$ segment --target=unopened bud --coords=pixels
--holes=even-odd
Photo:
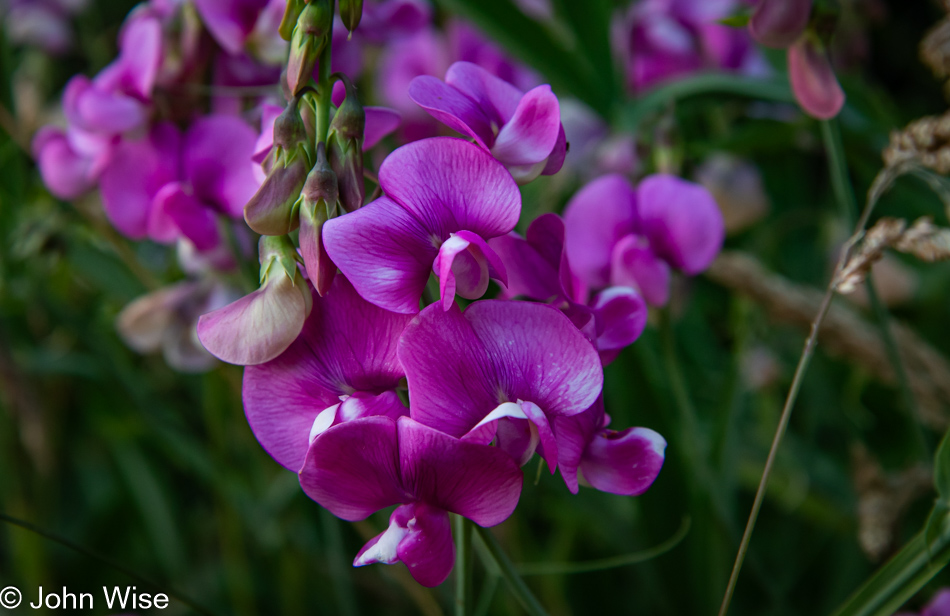
[[[362,17],[363,5],[363,0],[339,0],[339,12],[341,19],[348,31],[353,32],[358,26]]]
[[[311,0],[303,9],[298,18],[291,37],[291,47],[287,70],[288,87],[296,95],[309,83],[320,55],[328,43],[333,16],[333,3],[329,0]]]
[[[339,75],[346,88],[346,95],[331,123],[327,145],[330,164],[337,177],[341,203],[347,211],[353,211],[361,207],[365,194],[365,188],[363,180],[363,156],[362,149],[365,124],[365,113],[356,96],[355,88],[345,75]]]
[[[305,125],[298,110],[298,99],[293,98],[282,113],[275,119],[273,141],[275,145],[286,150],[292,150],[307,140],[307,133]]]
[[[327,160],[324,144],[320,143],[317,148],[316,163],[308,176],[302,193],[299,217],[300,223],[299,243],[306,270],[317,292],[322,296],[328,291],[336,272],[336,267],[327,253],[322,238],[322,226],[326,220],[336,217],[339,211],[337,179]]]
[[[261,236],[258,247],[260,267],[260,283],[264,285],[269,278],[275,276],[281,271],[292,280],[296,280],[298,272],[297,265],[299,258],[293,243],[287,235],[279,236]]]
[[[279,34],[285,41],[290,41],[298,19],[306,4],[305,0],[287,0],[284,13],[279,28]]]

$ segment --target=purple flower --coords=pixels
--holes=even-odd
[[[203,315],[198,320],[197,335],[204,348],[224,362],[248,366],[267,362],[284,352],[297,338],[312,307],[312,296],[309,284],[298,269],[299,255],[287,236],[262,236],[259,243],[259,254],[261,266],[261,288],[228,305]]]
[[[717,255],[724,240],[724,226],[721,213],[709,192],[701,186],[670,175],[658,174],[645,178],[636,190],[620,175],[607,175],[590,182],[572,198],[565,211],[566,247],[571,266],[583,283],[593,290],[613,285],[634,287],[651,305],[663,305],[668,301],[670,268],[677,268],[690,275],[703,271]]]
[[[458,513],[485,527],[499,524],[511,515],[519,500],[523,479],[521,471],[508,455],[498,449],[457,439],[407,418],[367,417],[332,427],[312,443],[299,475],[302,488],[314,500],[337,516],[350,521],[360,520],[383,508],[401,504],[391,515],[389,528],[366,544],[354,560],[354,566],[402,561],[419,584],[431,587],[442,583],[452,570],[455,554],[448,512]]]
[[[539,86],[525,93],[474,64],[467,62],[457,62],[448,69],[444,82],[430,76],[421,76],[414,78],[409,87],[409,96],[431,115],[451,128],[471,138],[508,168],[519,183],[527,183],[541,174],[551,175],[561,169],[566,152],[566,141],[560,121],[560,110],[558,101],[548,85]]]
[[[343,276],[336,276],[328,294],[322,298],[314,295],[312,309],[299,336],[280,356],[266,363],[245,368],[243,387],[243,401],[249,424],[264,449],[282,465],[295,472],[301,469],[311,441],[332,426],[342,422],[371,415],[385,415],[394,419],[409,412],[395,392],[404,373],[396,354],[398,338],[411,317],[386,311],[363,300]]]
[[[259,17],[268,4],[268,0],[195,0],[195,6],[204,23],[216,41],[229,53],[235,55],[240,53],[243,48],[245,41],[253,31]]]
[[[404,313],[419,311],[419,300],[432,271],[438,276],[443,309],[451,307],[456,293],[472,300],[485,293],[490,276],[505,281],[504,266],[486,241],[513,230],[520,213],[520,193],[509,173],[489,155],[475,145],[454,138],[434,138],[408,144],[394,151],[380,166],[379,183],[386,195],[353,212],[327,221],[323,228],[323,237],[328,255],[365,299],[387,310]]]
[[[619,432],[607,429],[610,419],[604,412],[603,397],[598,397],[597,401],[585,412],[568,417],[555,418],[558,450],[558,465],[563,479],[571,492],[577,494],[580,482],[602,491],[622,495],[633,496],[641,494],[652,484],[660,472],[665,456],[666,440],[656,432],[647,428],[629,428]]]
[[[764,70],[764,64],[752,45],[746,32],[716,23],[720,19],[729,15],[736,5],[735,0],[644,0],[631,6],[626,24],[620,26],[624,30],[618,33],[624,56],[628,58],[628,79],[632,90],[641,91],[662,82],[681,77],[706,68],[735,70],[747,73],[758,73]]]
[[[455,437],[464,437],[487,443],[496,437],[500,446],[522,464],[538,449],[554,472],[558,457],[553,428],[554,418],[583,412],[594,402],[603,385],[603,374],[597,352],[566,316],[547,305],[517,301],[487,300],[473,303],[463,312],[455,305],[448,312],[434,305],[427,307],[407,327],[400,342],[398,356],[405,370],[409,386],[411,416],[418,421]]]
[[[616,286],[608,288],[590,299],[587,288],[572,271],[564,249],[565,230],[563,219],[553,213],[540,216],[529,226],[524,239],[513,232],[490,241],[490,245],[498,254],[505,265],[508,275],[508,284],[502,296],[509,297],[521,296],[540,301],[549,301],[564,312],[598,350],[605,365],[614,359],[621,349],[633,343],[641,334],[646,324],[647,308],[643,299],[634,288]]]
[[[408,37],[420,31],[431,23],[432,15],[432,7],[423,0],[384,0],[380,2],[375,2],[371,0],[364,0],[362,19],[356,34],[370,42],[379,45],[391,40]]]
[[[221,242],[216,215],[239,219],[243,216],[243,206],[258,187],[253,172],[252,156],[255,139],[254,131],[240,119],[232,116],[208,116],[197,120],[183,136],[171,123],[158,123],[147,136],[137,140],[124,140],[117,147],[111,162],[102,173],[100,183],[105,211],[113,225],[124,234],[135,239],[146,237],[162,242],[169,242],[181,236],[188,238],[201,251],[213,250]]]

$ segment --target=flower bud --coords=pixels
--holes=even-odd
[[[801,36],[807,26],[812,6],[812,0],[762,0],[752,14],[749,24],[749,29],[752,36],[756,41],[765,46],[775,48],[787,48]]]
[[[307,178],[301,196],[299,216],[300,224],[299,243],[306,270],[317,292],[322,296],[329,290],[337,269],[327,253],[323,243],[322,228],[324,221],[337,216],[339,212],[339,195],[337,178],[327,160],[324,143],[320,143],[317,148],[316,163]]]
[[[339,0],[339,14],[347,30],[352,33],[358,26],[362,17],[363,5],[363,0]]]
[[[791,86],[797,100],[805,112],[818,119],[829,119],[837,115],[844,103],[845,97],[825,51],[817,37],[805,35],[788,49],[788,67]]]
[[[339,75],[346,88],[345,99],[337,110],[331,123],[327,144],[330,164],[337,177],[341,204],[348,211],[353,211],[361,207],[365,194],[365,188],[363,180],[363,158],[362,149],[365,124],[365,113],[356,96],[355,88],[345,75]]]
[[[320,55],[328,43],[333,16],[333,3],[329,0],[312,0],[303,9],[298,18],[291,37],[291,47],[287,70],[288,87],[296,95],[310,82],[318,59]]]
[[[244,208],[244,220],[257,233],[268,236],[282,236],[297,228],[299,223],[296,203],[312,165],[305,126],[297,110],[297,101],[295,98],[274,122],[274,147],[267,168],[269,173],[260,187]]]
[[[306,4],[305,0],[287,0],[284,13],[278,30],[280,37],[287,41],[290,41],[295,27],[300,15]]]

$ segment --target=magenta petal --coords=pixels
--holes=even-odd
[[[753,38],[762,45],[775,48],[787,48],[797,40],[803,33],[808,23],[812,6],[812,0],[761,0],[754,10],[749,23],[749,30]]]
[[[658,174],[647,177],[641,182],[637,190],[637,201],[642,230],[649,239],[652,250],[671,265],[692,276],[706,269],[722,248],[725,236],[724,223],[720,209],[712,196],[705,187],[670,175]]]
[[[789,77],[795,97],[807,114],[819,119],[829,119],[835,117],[844,105],[845,95],[839,84],[826,54],[810,37],[804,36],[789,48],[787,53]]]
[[[153,207],[162,211],[172,220],[181,233],[191,241],[200,252],[208,251],[218,246],[221,241],[220,235],[214,213],[192,194],[187,193],[180,184],[176,182],[168,185],[157,195]]]
[[[395,312],[406,313],[418,312],[420,299],[439,249],[432,242],[429,234],[414,216],[387,197],[383,197],[355,211],[327,221],[323,226],[323,239],[327,253],[353,285],[362,297],[378,306]]]
[[[553,175],[560,171],[566,158],[567,152],[567,145],[566,135],[562,124],[559,128],[558,136],[554,148],[548,158],[545,166],[541,173],[544,175]]]
[[[397,552],[399,560],[405,564],[416,582],[427,587],[433,587],[443,583],[453,569],[455,558],[455,550],[448,513],[444,510],[429,506],[424,503],[415,503],[413,507],[413,522],[407,535],[400,541]]]
[[[479,264],[465,252],[469,246],[469,242],[458,236],[454,235],[442,243],[434,265],[437,269],[439,279],[441,303],[444,310],[449,310],[453,304],[458,284],[456,276],[456,270],[464,285],[469,286],[473,283],[477,284],[481,276]],[[459,259],[460,263],[456,264],[456,258],[461,255],[466,255]],[[484,274],[487,286],[487,265]]]
[[[588,287],[595,289],[608,286],[610,279],[611,257],[616,243],[634,230],[637,223],[636,210],[636,194],[626,179],[619,175],[607,175],[594,180],[578,191],[568,203],[564,212],[565,234],[565,248],[573,270]]]
[[[219,115],[211,115],[199,119],[190,126],[183,143],[183,169],[192,186],[197,197],[216,206],[218,210],[236,219],[243,218],[243,208],[260,186],[252,172],[252,159],[256,138],[253,129],[238,117]]]
[[[385,137],[397,129],[401,122],[401,114],[395,110],[384,107],[368,106],[364,107],[365,117],[365,122],[363,146],[364,151],[369,150],[377,144]]]
[[[509,517],[516,507],[522,487],[522,473],[511,457],[498,449],[485,445],[460,440],[407,418],[400,418],[398,422],[399,444],[403,483],[406,489],[420,500],[445,510],[460,514],[483,526],[492,526],[500,523]]]
[[[491,149],[492,154],[505,165],[533,165],[547,159],[553,151],[561,129],[560,122],[560,110],[558,101],[548,85],[541,85],[526,93],[519,103],[514,114],[500,130]]]
[[[489,149],[494,141],[491,120],[479,107],[476,102],[455,88],[432,76],[424,75],[413,79],[409,88],[409,95],[412,100],[439,121],[461,134],[472,138],[485,149]]]
[[[553,430],[546,416],[540,407],[529,401],[523,401],[521,406],[526,416],[537,428],[540,440],[539,445],[539,452],[541,456],[547,464],[552,475],[557,468],[558,448]]]
[[[456,138],[439,137],[411,143],[395,150],[381,165],[379,176],[380,184],[387,196],[413,214],[429,233],[434,233],[444,241],[450,233],[464,229],[471,231],[486,239],[507,233],[514,228],[520,215],[521,199],[518,188],[508,171],[486,152],[473,144]]]
[[[324,409],[340,402],[340,395],[348,394],[337,414],[342,421],[365,415],[383,415],[395,418],[405,412],[394,390],[405,374],[395,354],[399,336],[411,317],[382,310],[362,299],[345,278],[337,275],[328,294],[324,298],[314,297],[313,306],[300,335],[279,357],[265,364],[247,367],[244,373],[243,402],[250,427],[265,450],[286,468],[296,471],[302,466],[309,444],[309,436],[314,419]]]
[[[122,31],[121,40],[121,52],[120,61],[129,86],[133,93],[146,100],[151,98],[153,88],[162,60],[162,26],[159,19],[152,17],[142,17],[137,19],[132,19]]]
[[[499,127],[507,122],[514,116],[519,103],[524,95],[518,88],[492,74],[478,65],[468,62],[456,62],[446,71],[445,82],[463,93],[476,102],[479,106]]]
[[[252,31],[261,11],[266,7],[268,0],[195,0],[195,5],[204,23],[215,39],[229,54],[236,55],[240,53],[248,36]]]
[[[605,434],[595,436],[586,449],[580,467],[584,479],[593,487],[602,491],[622,495],[635,496],[643,493],[654,482],[664,462],[666,443],[665,439],[654,431],[646,428],[630,428],[621,432],[606,431]]]
[[[669,299],[670,269],[666,262],[656,256],[652,250],[646,246],[642,238],[633,235],[629,235],[616,244],[613,256],[610,283],[619,287],[630,287],[638,290],[650,305],[659,306],[665,305]]]
[[[145,108],[140,102],[133,98],[120,93],[102,90],[94,85],[84,92],[78,100],[77,111],[82,120],[80,127],[97,132],[110,133],[122,133],[133,129],[141,125],[146,119]]]
[[[178,179],[178,150],[180,137],[176,128],[167,122],[155,126],[149,135],[142,139],[134,141],[123,141],[117,148],[112,160],[102,173],[100,184],[104,209],[111,223],[123,234],[134,239],[139,239],[147,235],[153,198],[164,185]]]
[[[299,472],[300,482],[305,494],[343,520],[354,521],[363,519],[382,508],[405,502],[407,496],[400,481],[399,452],[396,423],[385,417],[369,417],[333,426],[318,437],[310,446],[304,463]]]
[[[261,105],[261,131],[255,143],[252,159],[255,163],[260,164],[264,162],[273,147],[273,129],[276,118],[283,112],[284,108],[280,106],[268,103]]]
[[[505,264],[509,280],[503,297],[508,298],[520,296],[541,301],[547,301],[561,294],[557,269],[545,260],[531,244],[515,234],[511,234],[491,239],[489,244]]]
[[[623,287],[611,287],[596,295],[591,304],[597,323],[597,332],[596,345],[599,350],[619,350],[631,344],[639,338],[645,327],[648,313],[647,306],[642,296],[631,288]]]
[[[211,353],[223,361],[234,364],[248,366],[267,362],[284,352],[297,337],[303,327],[307,311],[307,305],[301,291],[287,275],[279,274],[267,281],[264,286],[248,295],[224,307],[201,316],[198,321],[197,332],[202,345]],[[297,285],[306,284],[298,274]]]
[[[95,185],[91,177],[92,160],[74,151],[62,130],[50,127],[43,127],[34,138],[33,147],[34,155],[37,160],[44,183],[53,194],[62,199],[74,199]]]
[[[582,413],[567,417],[559,417],[555,419],[555,425],[558,449],[558,467],[568,489],[575,494],[579,492],[578,472],[584,452],[597,431],[602,427],[604,416],[603,397],[598,397],[594,404]]]

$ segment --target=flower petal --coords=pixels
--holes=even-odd
[[[75,151],[62,131],[52,127],[44,127],[39,131],[34,139],[32,148],[40,169],[44,184],[53,194],[62,199],[74,199],[93,187],[94,182],[91,176],[92,160]]]
[[[613,255],[610,282],[613,286],[630,287],[638,290],[650,305],[659,306],[665,305],[669,299],[670,277],[670,267],[650,249],[640,237],[629,235],[616,244]]]
[[[197,326],[198,336],[203,346],[211,353],[223,361],[234,364],[248,366],[267,362],[283,353],[297,337],[303,327],[308,307],[302,292],[310,292],[305,288],[300,290],[299,285],[306,284],[298,274],[296,282],[284,274],[279,274],[265,282],[264,286],[248,295],[224,307],[201,316]]]
[[[631,344],[639,338],[645,327],[648,314],[647,306],[642,296],[630,287],[610,287],[597,295],[591,303],[597,322],[597,334],[596,345],[599,351],[619,350]]]
[[[253,129],[238,117],[221,115],[211,115],[199,119],[190,126],[183,142],[183,169],[193,188],[195,195],[201,199],[215,205],[220,211],[239,220],[243,215],[243,208],[258,189],[259,184],[251,172],[253,163],[252,159],[256,138]]]
[[[488,150],[494,142],[494,135],[491,124],[491,119],[481,110],[476,102],[457,89],[432,76],[423,75],[414,78],[410,84],[409,95],[412,100],[439,121],[459,133],[472,138],[482,147]]]
[[[173,221],[178,230],[193,243],[197,250],[202,252],[212,250],[222,242],[214,213],[192,194],[187,193],[179,182],[173,182],[166,185],[156,196],[154,200],[153,208],[162,210],[167,217]]]
[[[454,231],[469,230],[486,239],[507,233],[514,228],[520,214],[521,204],[520,192],[510,174],[490,155],[475,145],[459,139],[440,137],[411,143],[395,150],[381,165],[379,176],[380,184],[387,196],[413,214],[427,232],[438,235],[441,243]]]
[[[214,38],[229,54],[236,55],[240,53],[248,36],[253,30],[256,22],[262,10],[266,7],[268,0],[232,0],[227,2],[219,0],[195,0],[195,5],[204,23]]]
[[[643,233],[649,238],[651,249],[673,266],[692,276],[706,269],[722,248],[725,236],[724,223],[720,209],[707,189],[700,185],[669,175],[658,174],[646,177],[637,188],[637,204]]]
[[[564,128],[560,124],[558,135],[553,149],[548,157],[544,168],[541,173],[543,175],[553,175],[560,171],[566,158],[568,145]]]
[[[428,231],[412,214],[387,197],[383,197],[353,212],[327,221],[323,226],[323,241],[328,254],[361,295],[368,301],[392,312],[409,313],[418,312],[420,299],[438,252],[438,244],[434,244]]]
[[[496,448],[460,440],[408,418],[400,418],[398,422],[399,450],[403,486],[420,501],[465,516],[481,526],[492,526],[506,520],[515,509],[520,495],[523,480],[521,471],[510,456]]]
[[[400,334],[411,317],[385,311],[363,300],[344,277],[338,275],[326,297],[313,297],[313,306],[300,335],[280,356],[264,364],[247,367],[244,372],[243,403],[250,427],[265,450],[286,468],[295,471],[301,469],[309,444],[308,436],[315,418],[322,410],[339,402],[341,395],[349,395],[337,413],[341,421],[364,415],[398,416],[403,408],[394,391],[404,374],[396,356],[396,348]]]
[[[581,461],[580,470],[585,480],[594,488],[609,493],[632,496],[642,494],[654,482],[664,462],[666,442],[664,438],[648,428],[630,428],[621,432],[608,431],[604,434],[595,436],[588,446]]]
[[[363,150],[367,151],[377,144],[385,137],[397,129],[401,122],[401,115],[398,111],[386,107],[370,106],[364,107],[365,117],[365,123],[363,145]]]
[[[604,418],[603,397],[599,396],[593,405],[583,412],[569,417],[555,417],[555,430],[558,448],[558,465],[561,475],[570,491],[575,494],[579,492],[578,472],[584,452],[596,433],[602,426]]]
[[[369,417],[333,426],[314,440],[310,446],[304,463],[299,472],[301,486],[309,497],[338,517],[350,521],[360,520],[385,507],[406,502],[408,496],[402,486],[399,470],[400,457],[396,423],[387,417]]]
[[[491,149],[492,154],[505,165],[533,165],[546,160],[552,153],[562,130],[560,123],[560,110],[558,100],[547,84],[535,88],[524,95],[510,120],[500,130]]]
[[[513,85],[497,77],[483,68],[470,62],[456,62],[450,66],[445,75],[445,82],[463,93],[476,102],[485,114],[500,127],[513,117],[524,93]]]
[[[611,266],[611,256],[616,243],[634,230],[637,224],[636,209],[636,194],[630,184],[623,176],[613,174],[601,177],[587,184],[568,202],[564,214],[566,251],[573,270],[588,287],[596,289],[608,286]]]

